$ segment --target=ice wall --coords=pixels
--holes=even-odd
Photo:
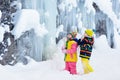
[[[23,6],[21,7],[24,9],[32,9],[37,10],[40,14],[40,22],[42,26],[43,24],[48,31],[48,33],[43,39],[39,38],[41,39],[36,41],[39,41],[40,44],[35,43],[38,49],[38,51],[40,47],[43,49],[39,51],[40,53],[41,52],[44,60],[47,58],[51,58],[51,57],[53,54],[55,50],[56,43],[55,42],[55,38],[56,34],[55,36],[56,30],[56,16],[57,12],[56,7],[57,9],[56,4],[56,0],[48,0],[50,1],[46,0],[17,0],[21,2]],[[33,54],[34,56],[38,57],[39,53],[37,53],[35,56],[33,52]]]
[[[61,36],[60,39],[68,33],[73,31],[77,31],[82,34],[85,27],[86,28],[96,29],[96,34],[98,37],[104,34],[105,35],[107,36],[108,42],[112,48],[113,46],[114,48],[114,26],[119,27],[118,23],[119,21],[120,13],[118,0],[107,0],[103,1],[105,2],[104,4],[99,0],[95,1],[97,0],[48,0],[17,0],[21,2],[23,6],[21,7],[24,9],[34,9],[38,11],[41,15],[40,16],[40,23],[45,26],[48,31],[48,35],[45,36],[44,39],[43,39],[37,41],[43,42],[36,46],[39,47],[41,44],[43,49],[44,50],[40,51],[43,55],[41,56],[45,57],[42,59],[45,59],[53,55],[53,54],[55,50],[56,43],[55,45],[56,32],[56,28],[57,28],[62,25],[63,29],[63,31],[61,31],[58,37]],[[93,1],[97,5],[99,9],[95,9],[97,8],[93,5]],[[59,39],[56,40],[59,41]],[[112,3],[110,2],[112,1]],[[106,6],[106,10],[105,8]],[[109,11],[111,12],[108,12]]]
[[[59,34],[60,37],[59,36],[57,40],[58,42],[60,38],[61,39],[61,36],[63,36],[68,33],[74,31],[76,31],[80,33],[81,34],[83,34],[85,29],[86,28],[95,29],[95,11],[92,5],[92,2],[87,0],[69,0],[71,1],[67,0],[57,0],[57,8],[58,14],[56,18],[57,18],[57,27],[61,25],[65,26],[64,27],[64,31]]]
[[[64,26],[64,30],[68,32],[70,32],[74,29],[72,28],[75,27],[79,30],[77,31],[80,31],[82,27],[90,28],[94,29],[95,28],[94,21],[94,11],[90,10],[87,9],[89,9],[87,4],[88,3],[84,1],[86,0],[71,0],[71,3],[68,3],[67,0],[60,0],[62,1],[58,1],[58,7],[57,5],[58,9],[58,13],[59,12],[57,16],[58,21],[57,25],[59,25],[63,24]],[[60,8],[63,7],[64,9],[64,11]],[[82,23],[79,25],[79,24],[81,21]],[[70,10],[68,9],[71,8]]]
[[[47,31],[43,25],[41,25],[39,21],[40,21],[40,19],[39,15],[40,15],[36,10],[30,9],[23,9],[19,11],[17,11],[15,16],[14,18],[15,22],[16,20],[15,27],[12,32],[14,35],[16,40],[19,40],[17,41],[18,43],[18,51],[19,49],[18,53],[22,55],[23,53],[25,57],[26,53],[28,55],[31,57],[33,57],[35,60],[40,61],[42,60],[43,47],[42,47],[43,45],[42,40],[44,35],[47,34]],[[24,44],[24,48],[23,46]],[[27,45],[27,49],[26,47]],[[23,51],[25,52],[22,52]]]
[[[103,0],[105,1],[97,0],[69,0],[73,3],[71,3],[66,0],[58,0],[57,3],[58,10],[57,21],[57,26],[62,25],[64,26],[64,31],[68,32],[67,33],[72,31],[74,29],[72,28],[73,26],[78,29],[76,30],[80,33],[82,33],[83,28],[88,28],[95,29],[95,30],[97,37],[101,36],[102,35],[106,35],[108,40],[109,45],[113,48],[114,46],[114,27],[116,27],[120,32],[119,28],[120,22],[119,18],[120,14],[120,7],[119,9],[120,5],[119,0]],[[74,7],[74,3],[77,3],[76,7],[75,5]],[[71,15],[73,13],[76,15]],[[95,6],[94,4],[95,2]],[[69,9],[70,7],[70,11]]]

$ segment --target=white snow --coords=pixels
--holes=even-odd
[[[120,54],[118,53],[115,52],[117,51],[110,49],[112,50],[108,50],[109,49],[107,44],[106,41],[104,43],[105,38],[106,37],[102,36],[101,37],[97,39],[96,47],[102,48],[100,49],[102,50],[103,48],[102,54],[99,50],[95,49],[93,51],[91,59],[91,64],[93,67],[95,71],[92,73],[85,75],[73,75],[69,74],[69,72],[62,70],[64,67],[64,55],[60,50],[60,45],[62,45],[64,41],[60,41],[58,48],[55,55],[53,59],[48,61],[38,62],[38,63],[31,59],[29,59],[29,64],[25,66],[21,64],[20,63],[15,66],[0,66],[0,80],[8,80],[10,76],[10,79],[13,80],[97,80],[120,80],[120,76],[119,78],[120,73],[119,69],[120,65],[119,60],[120,62]],[[79,60],[77,64],[77,68],[78,72],[82,73],[82,68],[80,60],[80,57]],[[102,43],[98,41],[103,41],[103,43]],[[107,49],[105,52],[104,49],[105,48]],[[104,44],[106,45],[103,45]]]
[[[11,44],[10,38],[7,39],[8,43],[8,46],[12,45]]]
[[[4,28],[6,32],[10,32],[9,25],[4,25]]]
[[[0,42],[2,42],[4,37],[5,29],[4,28],[0,26]]]
[[[99,50],[99,51],[106,51],[107,50],[107,51],[110,50],[111,48],[110,48],[107,39],[105,35],[100,36],[99,39],[95,39],[95,45],[94,46],[95,46],[95,49]],[[100,45],[103,44],[105,47],[104,48],[101,48],[102,46]],[[100,42],[100,43],[97,42]],[[101,43],[101,44],[100,44]]]
[[[57,49],[54,55],[53,54],[53,59],[46,61],[41,62],[37,62],[29,58],[29,63],[28,65],[24,65],[20,63],[14,66],[4,66],[0,65],[0,80],[43,80],[97,80],[120,80],[120,46],[120,37],[117,32],[118,31],[115,31],[115,35],[116,49],[111,49],[108,45],[108,43],[106,37],[103,35],[98,38],[95,38],[95,43],[94,47],[90,61],[90,63],[93,67],[94,68],[94,72],[89,74],[83,75],[73,75],[69,74],[69,72],[63,70],[64,66],[64,55],[61,51],[61,48],[65,41],[64,39],[60,41],[58,45],[57,44]],[[15,38],[19,38],[24,32],[30,30],[30,29],[34,29],[35,33],[39,36],[44,36],[47,32],[44,26],[44,24],[42,25],[39,23],[40,21],[38,12],[34,10],[25,10],[25,9],[15,13],[17,14],[14,19],[15,23],[16,24],[14,29],[12,32],[15,36]],[[114,24],[118,24],[116,16],[112,10],[112,5],[110,0],[87,0],[86,4],[84,5],[88,8],[88,12],[92,10],[92,5],[91,7],[92,1],[95,1],[102,11],[108,15],[114,22]],[[77,6],[76,0],[65,0],[65,2],[60,4],[59,7],[60,9],[65,10],[66,5],[70,5],[69,8],[70,11],[72,8]],[[3,36],[6,30],[9,31],[7,26],[5,30],[3,27],[0,27],[0,43],[3,39]],[[80,57],[78,60],[77,67],[77,71],[82,74],[83,72],[82,66],[81,64]],[[80,24],[79,25],[80,29],[85,29],[81,27],[80,26],[82,25],[81,18],[81,14],[80,15],[76,15],[77,18],[80,18],[78,21],[79,22],[80,20]],[[63,31],[63,25],[61,25],[60,28],[58,28],[57,32],[56,37],[58,37],[59,32]],[[44,14],[48,17],[49,17],[49,13],[47,12]],[[10,43],[10,39],[8,39],[9,45]],[[82,30],[81,34],[82,32],[83,34],[84,30]],[[79,49],[78,51],[78,57],[79,55]],[[54,44],[54,40],[50,39],[53,41]],[[1,57],[0,57],[1,60],[3,58]],[[89,2],[90,4],[90,5],[88,4]],[[0,14],[1,16],[1,12]]]
[[[4,37],[5,30],[1,25],[0,27],[0,42],[2,42]],[[0,9],[0,18],[1,20],[2,13]]]
[[[37,36],[44,36],[47,32],[47,31],[44,26],[40,24],[40,21],[39,14],[36,10],[28,9],[22,9],[22,10],[17,12],[16,14],[17,14],[14,19],[15,22],[16,20],[15,25],[15,27],[12,33],[14,34],[16,39],[20,37],[23,33],[29,30],[34,29],[35,32]]]
[[[18,10],[22,9],[22,4],[21,3],[17,1],[13,1],[10,5],[11,6],[13,6]]]
[[[62,70],[64,67],[64,55],[61,51],[61,47],[64,42],[64,40],[61,40],[58,45],[58,48],[55,55],[54,54],[54,58],[51,60],[40,62],[35,62],[34,60],[30,59],[29,60],[29,64],[25,66],[20,63],[14,66],[1,66],[0,64],[0,80],[9,80],[7,79],[14,80],[97,80],[120,80],[120,76],[119,78],[120,72],[120,57],[120,53],[116,52],[118,51],[116,50],[109,49],[108,45],[107,45],[105,36],[101,36],[100,38],[96,39],[96,43],[94,44],[98,44],[94,47],[96,47],[93,51],[92,56],[90,62],[90,63],[93,67],[94,68],[94,72],[89,74],[83,75],[73,75],[69,74],[69,72]],[[83,73],[81,62],[79,57],[78,61],[77,66],[77,68],[78,72]],[[103,51],[98,51],[101,50]],[[78,53],[79,55],[79,50]]]

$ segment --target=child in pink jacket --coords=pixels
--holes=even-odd
[[[69,71],[71,75],[72,74],[77,74],[76,68],[77,56],[77,43],[73,40],[72,35],[73,34],[68,34],[67,37],[66,45],[65,48],[62,48],[62,52],[65,53],[65,59],[64,57],[65,63],[65,70]]]

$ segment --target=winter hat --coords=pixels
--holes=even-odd
[[[88,36],[92,37],[94,33],[93,30],[89,29],[88,28],[85,32]]]
[[[68,33],[67,35],[71,35],[72,37],[70,38],[66,37],[69,39],[72,39],[74,37],[73,36],[72,33]]]
[[[77,33],[78,32],[73,32],[71,33],[74,39],[75,36],[76,38]]]

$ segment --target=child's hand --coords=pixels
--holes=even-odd
[[[68,51],[65,49],[63,49],[62,52],[65,53]]]
[[[62,46],[62,50],[66,49],[65,48],[65,46]]]

